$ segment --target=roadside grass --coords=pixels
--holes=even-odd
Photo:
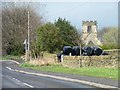
[[[19,59],[21,57],[19,56],[7,55],[6,56],[2,56],[1,55],[0,60],[6,60],[15,59]]]
[[[35,70],[45,71],[50,72],[55,72],[69,74],[81,75],[88,76],[92,76],[96,77],[107,78],[111,79],[118,80],[118,69],[116,68],[105,68],[91,67],[77,68],[72,68],[64,67],[60,65],[42,65],[44,66],[29,64],[27,61],[26,63],[22,63],[20,66],[25,68],[29,68]]]

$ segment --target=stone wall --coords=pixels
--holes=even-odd
[[[117,56],[113,56],[108,55],[104,56],[65,56],[63,57],[63,61],[61,62],[63,66],[72,67],[72,68],[85,67],[102,67],[113,68],[117,68],[118,66],[118,61],[120,61],[120,58]]]

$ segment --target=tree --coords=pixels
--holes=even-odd
[[[47,51],[51,53],[52,53],[59,50],[60,49],[62,44],[61,43],[63,42],[59,34],[60,33],[60,29],[53,24],[49,22],[45,24],[46,25],[40,26],[37,30],[37,49],[39,52],[40,53],[42,51]]]
[[[16,6],[15,7],[15,3],[11,2],[11,3],[4,2],[3,4],[2,2],[2,46],[3,54],[19,54],[23,53],[24,49],[23,43],[26,38],[27,40],[27,35],[28,19],[28,10],[30,13],[30,20],[29,18],[30,24],[30,35],[31,39],[30,37],[31,42],[35,40],[36,39],[35,34],[36,34],[35,31],[38,26],[42,24],[42,17],[38,15],[37,11],[36,13],[32,6],[29,6],[28,8],[28,4],[21,5],[23,4],[21,3],[17,3],[20,5]]]
[[[100,37],[102,40],[103,45],[102,48],[105,49],[113,49],[118,48],[118,29],[114,27],[108,27],[104,28],[98,33],[102,35]]]
[[[57,26],[60,30],[60,37],[62,38],[63,42],[62,43],[62,47],[66,45],[70,45],[71,46],[76,45],[80,45],[80,40],[81,42],[80,37],[80,35],[75,27],[70,24],[70,22],[65,19],[60,18],[59,17],[57,21],[55,21],[55,26]]]

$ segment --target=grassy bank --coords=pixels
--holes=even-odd
[[[88,67],[84,68],[72,68],[64,67],[60,65],[49,65],[47,66],[43,65],[45,66],[33,65],[28,63],[24,63],[19,66],[26,68],[30,68],[34,70],[46,71],[51,72],[57,72],[69,74],[83,75],[88,76],[100,77],[105,78],[109,78],[117,80],[118,78],[118,69],[108,68],[100,68],[90,67],[86,68]]]

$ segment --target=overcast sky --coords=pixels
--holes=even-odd
[[[104,27],[113,26],[119,26],[117,25],[118,23],[118,3],[116,2],[42,2],[46,5],[45,9],[45,13],[46,11],[45,16],[47,17],[47,21],[53,22],[57,19],[59,18],[57,17],[65,18],[71,22],[71,24],[75,26],[79,29],[81,29],[82,25],[82,21],[85,20],[85,21],[87,20],[91,21],[89,20],[97,20],[98,24],[98,28],[100,29]]]

